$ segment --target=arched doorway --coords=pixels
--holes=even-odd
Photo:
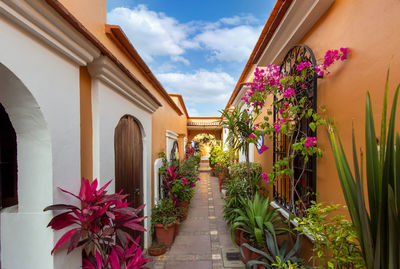
[[[9,207],[18,204],[17,185],[17,146],[16,135],[15,131],[7,114],[4,108],[0,102],[0,183],[0,193],[1,203],[0,208]]]
[[[132,202],[132,207],[137,207],[143,204],[143,142],[141,128],[133,116],[125,115],[120,120],[115,130],[114,139],[115,161],[115,191],[118,192],[123,188],[123,193],[129,194],[128,198],[128,202]],[[135,238],[140,235],[141,237],[141,243],[143,243],[143,233],[136,232],[132,234]]]
[[[54,258],[49,252],[53,246],[55,235],[51,230],[44,228],[44,224],[49,221],[49,215],[42,211],[44,207],[53,203],[53,169],[52,144],[48,127],[40,106],[32,93],[17,75],[5,66],[0,63],[0,136],[1,166],[0,170],[2,202],[1,219],[1,268],[49,268],[48,264],[54,263]],[[19,257],[29,257],[23,260]],[[38,248],[38,239],[41,243]]]

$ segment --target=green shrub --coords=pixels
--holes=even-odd
[[[230,168],[230,174],[231,178],[233,178],[237,177],[241,179],[243,179],[247,177],[247,166],[246,162],[239,162],[241,163],[231,165]],[[255,162],[251,162],[253,163],[250,163],[250,173],[253,174],[261,174],[262,171],[260,163]]]
[[[175,223],[178,217],[181,213],[180,210],[175,207],[171,198],[163,198],[155,205],[152,211],[152,228],[153,230],[155,224],[162,224],[165,226],[171,223]]]
[[[351,221],[347,220],[344,216],[338,215],[333,213],[339,208],[338,204],[325,206],[321,203],[311,202],[314,204],[309,208],[307,210],[307,217],[297,219],[299,224],[296,230],[304,234],[309,235],[314,238],[314,249],[313,247],[314,254],[312,258],[314,261],[318,261],[322,268],[363,268],[365,267],[362,256],[362,253],[358,245],[357,238],[357,234],[354,226]]]

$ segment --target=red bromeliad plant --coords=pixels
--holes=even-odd
[[[52,254],[62,246],[68,243],[68,253],[78,247],[83,247],[87,250],[83,268],[90,269],[118,269],[122,268],[129,269],[139,268],[150,260],[142,257],[142,250],[138,243],[140,238],[134,239],[125,230],[147,231],[140,223],[146,218],[137,216],[143,209],[145,205],[135,208],[131,208],[126,200],[127,195],[122,195],[122,190],[118,193],[108,195],[106,189],[111,181],[98,190],[97,189],[98,183],[96,179],[91,183],[87,180],[83,179],[81,185],[80,191],[78,196],[70,192],[60,188],[60,190],[77,198],[81,203],[80,207],[67,204],[56,204],[45,208],[44,211],[53,210],[68,210],[52,218],[48,226],[55,230],[60,230],[68,227],[72,227],[58,241],[52,251]]]

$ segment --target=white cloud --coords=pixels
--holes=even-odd
[[[175,56],[171,56],[171,60],[175,62],[181,62],[186,65],[189,66],[187,65],[191,65],[190,64],[189,60],[183,57],[178,55],[173,55]]]
[[[213,72],[205,70],[200,70],[193,73],[164,73],[157,75],[158,78],[167,90],[178,92],[182,94],[188,107],[200,104],[210,104],[225,105],[234,87],[235,83],[234,78],[225,72]]]
[[[199,42],[205,49],[211,50],[212,55],[211,55],[210,59],[228,62],[232,61],[239,62],[245,61],[249,57],[261,30],[261,27],[255,27],[248,25],[242,25],[231,28],[220,28],[208,30],[201,33],[195,37],[195,41]]]
[[[251,26],[259,21],[253,15],[244,15],[229,17],[225,17],[215,22],[208,22],[194,21],[187,23],[181,23],[173,17],[170,17],[163,13],[150,10],[144,5],[138,5],[132,9],[121,7],[111,10],[108,14],[108,23],[120,25],[141,55],[146,61],[151,62],[155,56],[170,56],[171,61],[176,62],[181,62],[186,65],[190,64],[189,60],[183,56],[187,50],[192,49],[198,50],[199,49],[209,50],[209,59],[227,62],[244,62],[250,54],[260,32],[261,26]]]
[[[197,47],[197,44],[189,40],[188,36],[192,29],[187,25],[181,24],[174,18],[166,16],[164,13],[158,13],[150,10],[144,5],[139,5],[132,9],[122,7],[111,10],[108,14],[108,23],[120,25],[139,52],[145,60],[149,61],[153,60],[152,56],[167,55],[175,56],[184,54],[186,48],[193,48]]]
[[[188,111],[189,116],[192,117],[200,116],[200,115],[197,109],[193,108],[189,108]]]

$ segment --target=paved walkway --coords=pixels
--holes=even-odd
[[[176,238],[171,248],[164,256],[153,257],[153,262],[147,266],[154,269],[186,269],[229,268],[223,266],[222,253],[222,249],[230,248],[234,248],[229,231],[223,218],[222,209],[224,202],[221,198],[219,190],[218,179],[214,177],[210,177],[208,163],[202,162],[200,166],[200,181],[196,188],[195,194],[190,205],[188,218],[183,223],[180,227],[179,235]]]

